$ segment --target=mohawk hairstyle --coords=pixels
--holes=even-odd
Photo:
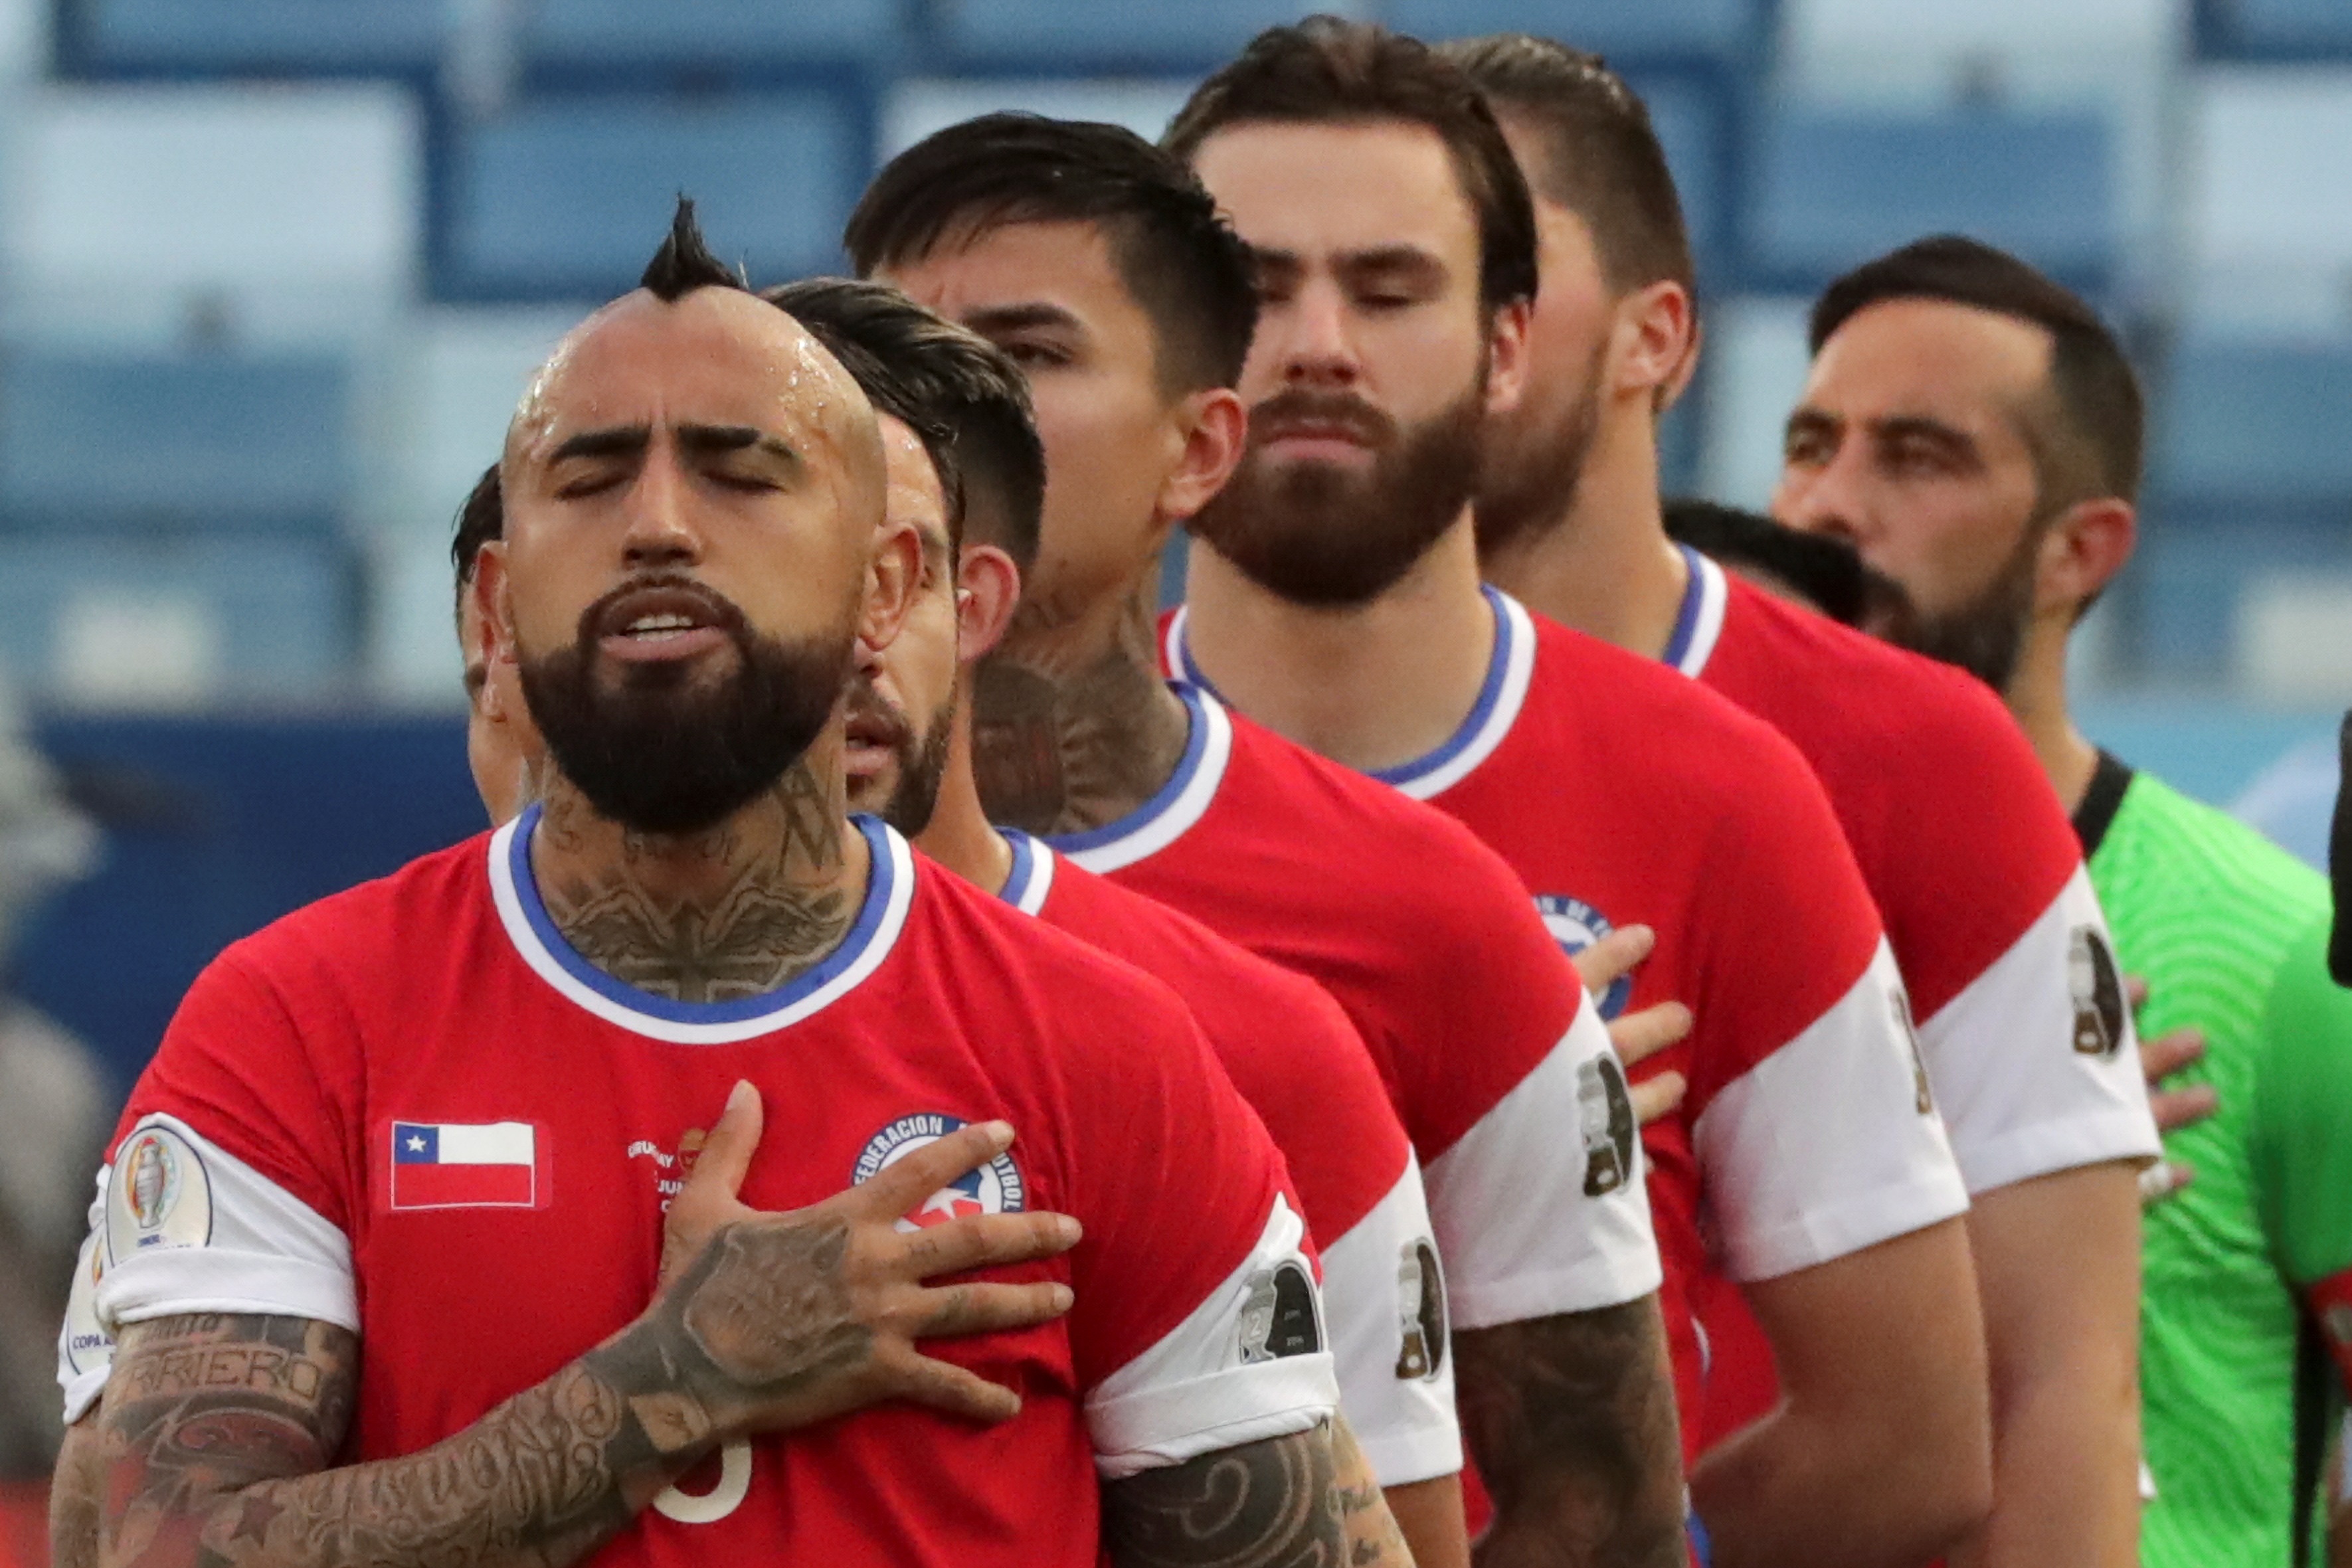
[[[875,281],[824,277],[766,289],[761,297],[792,315],[845,366],[878,411],[902,421],[921,438],[948,493],[951,534],[959,543],[968,529],[1007,550],[1024,572],[1034,562],[1046,475],[1025,381],[1011,360],[984,339],[928,310],[894,287]]]
[[[503,537],[503,508],[499,464],[494,463],[481,476],[463,503],[457,516],[451,551],[457,596],[461,600],[475,578],[478,555],[483,545]]]
[[[1233,126],[1250,123],[1338,123],[1391,120],[1423,126],[1441,138],[1475,217],[1480,243],[1480,299],[1487,310],[1537,295],[1537,223],[1528,183],[1487,101],[1464,70],[1422,41],[1370,23],[1320,14],[1260,32],[1238,57],[1205,80],[1173,118],[1162,144],[1189,165],[1211,135]]]
[[[1101,233],[1122,286],[1153,324],[1157,380],[1169,398],[1237,382],[1257,323],[1257,300],[1249,255],[1188,166],[1123,127],[1000,111],[941,130],[898,155],[876,176],[847,222],[843,242],[860,275],[921,260],[946,245],[961,245],[1005,226],[1028,224],[1087,224]]]
[[[693,200],[682,193],[678,195],[669,232],[640,277],[640,286],[666,303],[675,303],[689,293],[711,287],[749,292],[748,280],[739,272],[730,268],[709,250],[697,222]]]

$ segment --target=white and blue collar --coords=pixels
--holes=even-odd
[[[1018,829],[1000,828],[996,830],[1013,851],[1013,865],[998,896],[1025,915],[1039,915],[1050,894],[1055,875],[1055,853],[1049,846]]]
[[[1048,839],[1051,847],[1086,871],[1104,875],[1143,861],[1169,847],[1200,821],[1215,797],[1231,760],[1233,725],[1222,704],[1209,692],[1176,680],[1170,687],[1187,706],[1190,720],[1186,747],[1172,775],[1152,797],[1129,814],[1102,827]]]
[[[1508,734],[1523,707],[1533,673],[1536,638],[1531,618],[1520,603],[1489,585],[1482,589],[1492,612],[1495,630],[1488,667],[1472,708],[1452,737],[1423,757],[1393,768],[1370,771],[1370,776],[1416,799],[1430,800],[1454,787],[1481,765]],[[1163,654],[1171,671],[1205,690],[1214,690],[1191,656],[1185,632],[1188,612],[1181,607],[1170,620]]]
[[[1727,586],[1720,565],[1686,545],[1678,545],[1687,568],[1687,586],[1662,661],[1693,679],[1702,674],[1722,631],[1727,600]]]
[[[914,862],[901,836],[869,816],[853,819],[871,852],[866,899],[848,933],[827,958],[773,992],[724,1002],[687,1004],[644,991],[596,968],[569,944],[544,906],[530,863],[530,841],[541,814],[536,802],[492,836],[488,848],[490,881],[498,914],[518,953],[537,975],[570,1001],[608,1022],[665,1042],[695,1045],[730,1044],[770,1033],[811,1017],[857,987],[887,958],[902,931],[915,886]]]

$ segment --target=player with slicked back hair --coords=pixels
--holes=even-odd
[[[1893,958],[1826,798],[1792,747],[1766,726],[1656,664],[1543,621],[1479,580],[1472,505],[1484,429],[1518,397],[1536,274],[1537,226],[1486,215],[1533,209],[1510,148],[1467,78],[1422,45],[1368,26],[1320,19],[1266,32],[1201,89],[1172,132],[1257,257],[1262,316],[1242,390],[1251,401],[1251,443],[1236,477],[1194,523],[1188,602],[1168,627],[1167,661],[1282,732],[1455,816],[1511,862],[1563,944],[1581,945],[1633,921],[1655,930],[1654,950],[1605,1007],[1667,998],[1688,1004],[1696,1023],[1672,1060],[1690,1081],[1680,1113],[1645,1128],[1649,1188],[1665,1263],[1664,1339],[1695,1437],[1707,1383],[1696,1312],[1711,1284],[1727,1279],[1756,1303],[1791,1367],[1787,1405],[1749,1437],[1747,1476],[1703,1462],[1689,1469],[1690,1499],[1726,1564],[1789,1560],[1801,1540],[1812,1563],[1870,1564],[1925,1556],[1965,1529],[1988,1488],[1980,1331],[1972,1310],[1960,1176],[1921,1084]],[[1665,1485],[1592,1495],[1573,1526],[1520,1511],[1518,1477],[1489,1466],[1479,1434],[1553,1405],[1535,1385],[1516,1403],[1465,1389],[1464,1418],[1500,1510],[1488,1546],[1537,1556],[1557,1534],[1600,1541],[1599,1561],[1671,1561],[1690,1444],[1668,1452]],[[1580,1365],[1601,1348],[1564,1335],[1512,1344],[1516,1364]],[[1849,1392],[1859,1343],[1905,1394],[1864,1413]],[[1621,1476],[1656,1456],[1580,1435],[1584,1458]]]
[[[1029,593],[974,682],[974,770],[991,818],[1039,834],[1066,861],[1171,904],[1250,951],[1322,983],[1347,1012],[1380,1069],[1422,1161],[1444,1269],[1461,1369],[1489,1327],[1528,1331],[1644,1300],[1658,1278],[1640,1183],[1585,1183],[1586,1141],[1559,1135],[1599,1113],[1598,1142],[1632,1160],[1632,1107],[1610,1084],[1606,1030],[1507,864],[1451,820],[1251,725],[1207,694],[1159,678],[1153,623],[1161,544],[1223,485],[1244,442],[1244,413],[1230,384],[1245,360],[1256,310],[1248,256],[1202,186],[1169,154],[1117,127],[990,117],[940,131],[877,174],[849,225],[856,264],[995,341],[1028,373],[1049,467],[1042,539]],[[1456,1442],[1444,1435],[1384,1444],[1368,1432],[1364,1443],[1418,1559],[1430,1568],[1465,1562]],[[1587,1477],[1580,1463],[1560,1464],[1553,1432],[1532,1421],[1502,1435],[1531,1514],[1571,1511]],[[1620,1365],[1640,1333],[1616,1339],[1593,1422],[1641,1431],[1664,1409],[1671,1493],[1671,1407],[1658,1367]],[[1489,1357],[1463,1385],[1527,1375]],[[1557,1194],[1552,1205],[1496,1202],[1503,1192]],[[1180,291],[1216,315],[1168,310]]]
[[[1985,1533],[1997,1563],[2109,1562],[2125,1548],[2132,1477],[2130,1424],[2115,1391],[2129,1386],[2136,1316],[2137,1168],[2158,1151],[2127,1017],[2108,1050],[2077,1052],[2068,956],[2078,941],[2103,940],[2104,922],[2060,807],[2000,706],[1971,683],[1769,597],[1670,540],[1660,520],[1657,420],[1694,371],[1699,338],[1683,227],[1659,146],[1635,96],[1590,56],[1538,37],[1507,37],[1447,46],[1486,91],[1537,193],[1543,278],[1529,340],[1532,395],[1490,443],[1480,486],[1481,565],[1489,580],[1565,623],[1681,670],[1782,730],[1822,779],[1882,915],[1916,1012],[1930,1082],[1973,1198],[1968,1225],[1985,1319],[1995,1443],[1993,1513]],[[1740,1301],[1718,1296],[1706,1436],[1712,1448],[1775,1406],[1772,1358]]]
[[[98,1556],[103,1563],[645,1564],[808,1559],[924,1564],[1234,1564],[1337,1560],[1344,1542],[1327,1422],[1336,1401],[1313,1265],[1281,1160],[1172,993],[926,864],[888,828],[846,813],[840,695],[858,650],[887,645],[914,607],[920,545],[887,510],[887,459],[873,406],[819,342],[710,261],[684,209],[644,288],[598,311],[558,348],[515,414],[497,490],[503,524],[473,563],[492,658],[513,663],[546,748],[535,801],[502,829],[295,915],[230,949],[199,978],[124,1114],[100,1228],[91,1323],[120,1337],[95,1415],[110,1462]],[[763,1101],[792,1105],[791,1137],[761,1142]],[[1170,1192],[1184,1194],[1184,1226],[1162,1225]]]

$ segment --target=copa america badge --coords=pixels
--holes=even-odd
[[[969,1216],[1018,1212],[1024,1207],[1024,1177],[1008,1152],[958,1176],[896,1223],[901,1231],[912,1231]],[[964,1119],[946,1113],[927,1113],[901,1116],[871,1136],[853,1166],[852,1184],[862,1185],[897,1161],[969,1124]]]

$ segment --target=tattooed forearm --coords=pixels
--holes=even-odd
[[[1153,1470],[1110,1484],[1104,1491],[1104,1533],[1110,1561],[1118,1568],[1334,1568],[1349,1560],[1328,1427],[1310,1431],[1214,1452],[1178,1466]]]
[[[1347,1544],[1346,1562],[1357,1568],[1412,1568],[1414,1560],[1368,1458],[1343,1416],[1333,1420],[1330,1429],[1335,1473],[1335,1489]]]
[[[980,665],[973,691],[973,760],[982,800],[992,820],[1039,833],[1074,832],[1112,822],[1148,800],[1173,773],[1187,743],[1186,714],[1158,674],[1150,601],[1140,598],[1122,609],[1110,644],[1073,656],[1035,639],[1014,638]]]
[[[1456,1334],[1457,1380],[1465,1437],[1496,1507],[1496,1521],[1479,1545],[1475,1560],[1485,1568],[1533,1564],[1604,1568],[1678,1568],[1684,1561],[1680,1443],[1661,1323],[1654,1297],[1624,1305]]]
[[[55,1469],[49,1496],[50,1568],[97,1568],[101,1502],[104,1495],[105,1464],[95,1415],[88,1415],[67,1428]]]

